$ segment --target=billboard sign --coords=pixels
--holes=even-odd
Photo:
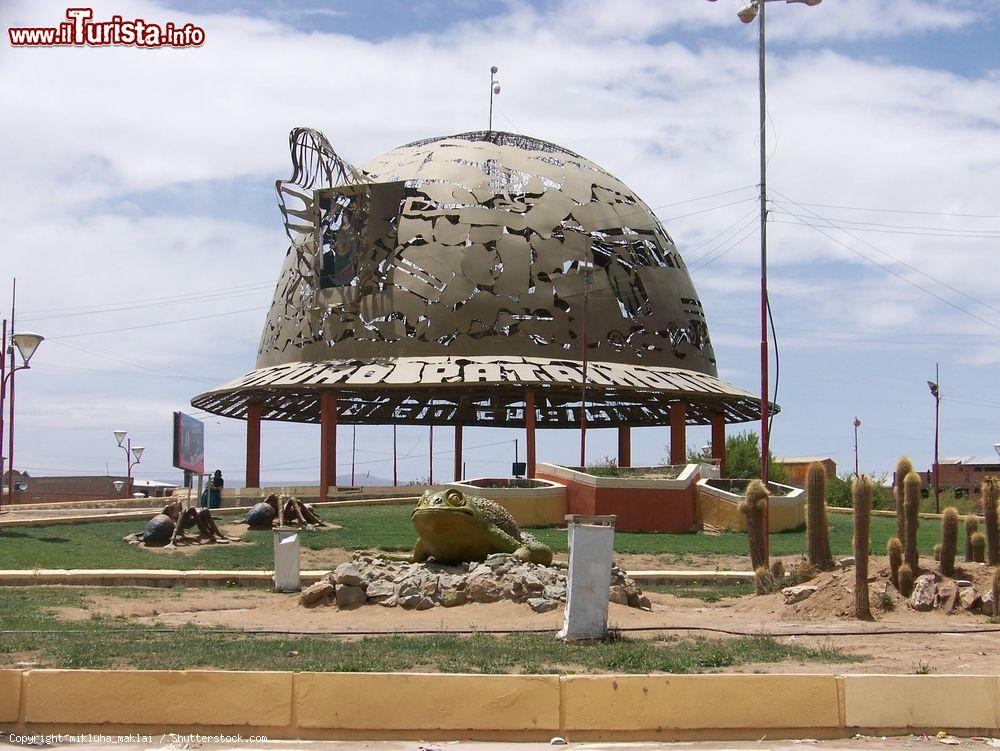
[[[199,474],[204,473],[204,423],[188,415],[178,412],[173,412],[173,467]]]

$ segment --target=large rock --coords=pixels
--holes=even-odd
[[[331,601],[335,595],[336,587],[329,580],[325,579],[317,582],[303,590],[299,597],[300,604],[304,606],[309,607],[322,603],[325,604]]]
[[[349,609],[357,607],[366,603],[367,601],[365,590],[357,586],[340,585],[336,589],[336,598],[338,606],[343,609]]]
[[[958,595],[959,605],[964,609],[968,611],[972,611],[980,609],[983,605],[983,600],[977,591],[972,587],[959,588]]]
[[[366,592],[367,597],[369,601],[379,603],[396,595],[397,591],[396,587],[392,582],[382,580],[375,581],[368,585]]]
[[[337,584],[352,587],[360,587],[365,581],[358,566],[351,562],[338,565],[334,571]]]
[[[531,598],[527,601],[533,612],[540,613],[548,612],[558,608],[560,604],[554,600],[543,598]]]
[[[937,584],[934,574],[923,574],[916,579],[914,583],[914,588],[909,600],[911,607],[915,610],[923,612],[934,609],[937,599]]]
[[[784,588],[781,590],[785,604],[789,605],[797,603],[806,599],[818,591],[818,586],[810,584],[803,584]]]

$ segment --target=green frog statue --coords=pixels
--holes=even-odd
[[[492,554],[502,553],[511,554],[523,561],[546,566],[551,565],[553,555],[551,550],[528,533],[521,531],[511,514],[501,505],[489,499],[465,495],[457,489],[449,489],[442,492],[425,491],[412,513],[412,522],[419,536],[413,552],[413,562],[421,562],[431,558],[440,563],[451,565],[474,561],[482,561]]]

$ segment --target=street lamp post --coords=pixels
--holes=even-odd
[[[760,476],[763,483],[768,483],[769,424],[768,377],[769,356],[768,351],[767,235],[766,230],[767,215],[766,156],[765,136],[766,132],[765,42],[765,12],[767,2],[775,2],[779,0],[752,0],[738,11],[738,18],[747,25],[757,19],[759,24],[758,45],[759,123],[760,201],[761,281],[760,310],[761,326],[761,453]],[[822,0],[785,0],[789,3],[801,3],[811,6],[818,5]]]
[[[854,443],[855,465],[855,476],[860,478],[859,469],[858,435],[859,428],[863,425],[861,421],[857,416],[854,419]]]
[[[121,430],[114,430],[114,436],[118,445],[125,452],[127,467],[127,475],[125,487],[126,491],[126,497],[131,495],[133,485],[132,478],[132,468],[140,463],[142,453],[145,451],[143,446],[131,446],[131,438],[126,438],[128,432]]]
[[[940,488],[939,465],[939,428],[940,406],[941,395],[939,385],[939,365],[936,363],[936,374],[935,381],[927,381],[930,391],[935,400],[935,418],[934,451],[933,478],[935,490],[935,505],[936,513],[940,513]]]
[[[40,344],[44,340],[43,336],[29,332],[11,333],[9,346],[7,342],[7,321],[4,319],[2,327],[2,344],[4,352],[0,352],[0,484],[2,484],[4,461],[2,454],[4,431],[4,420],[3,415],[8,383],[17,371],[30,369],[29,361]],[[9,452],[10,465],[8,475],[8,501],[13,504],[15,488],[13,458],[13,423],[14,403],[12,391],[10,409],[11,415]],[[16,367],[14,354],[15,350],[21,355],[22,365]],[[6,365],[5,353],[9,356],[9,369]]]

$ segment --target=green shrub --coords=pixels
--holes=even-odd
[[[728,436],[726,442],[726,472],[728,477],[735,478],[759,478],[761,455],[758,434],[752,431],[747,431]],[[788,474],[783,466],[774,462],[773,455],[769,450],[768,463],[769,481],[785,484],[788,482]]]

